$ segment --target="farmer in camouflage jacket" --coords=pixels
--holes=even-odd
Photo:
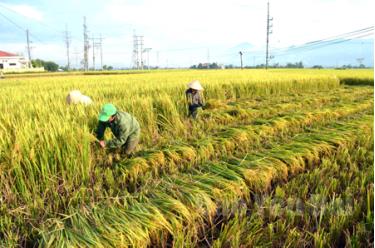
[[[102,109],[99,115],[99,121],[96,132],[96,135],[100,145],[103,148],[116,149],[120,148],[127,155],[131,154],[134,150],[139,141],[140,135],[140,127],[138,121],[130,114],[125,112],[117,111],[116,107],[112,104],[105,104]],[[110,128],[115,138],[109,141],[104,141],[104,133],[107,127]]]

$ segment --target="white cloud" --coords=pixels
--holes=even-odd
[[[188,65],[199,62],[205,62],[209,56],[207,50],[209,46],[211,60],[217,58],[224,60],[228,49],[241,43],[248,42],[254,46],[253,50],[260,50],[264,49],[266,37],[266,22],[267,0],[161,0],[157,1],[147,0],[118,0],[94,1],[88,5],[89,0],[68,0],[63,10],[51,8],[43,15],[38,9],[47,7],[51,4],[46,0],[46,6],[14,5],[6,6],[31,19],[61,25],[68,19],[80,21],[68,25],[76,29],[72,33],[77,37],[71,46],[82,53],[82,16],[87,16],[87,22],[91,36],[95,36],[102,33],[105,38],[103,44],[104,63],[110,65],[127,66],[131,64],[131,60],[133,45],[133,29],[140,35],[144,35],[144,41],[145,47],[152,47],[150,54],[150,64],[169,65]],[[273,18],[273,33],[270,38],[271,47],[283,47],[302,44],[310,41],[337,35],[373,25],[372,14],[374,7],[374,0],[270,0],[270,11]],[[62,62],[66,61],[64,42],[53,47],[42,45],[36,47],[31,53],[52,59],[57,58]],[[68,13],[62,20],[61,13]],[[79,7],[87,4],[87,8]],[[190,50],[185,48],[196,48]],[[82,57],[82,54],[76,56]]]
[[[274,18],[273,25],[273,33],[271,36],[271,42],[276,46],[296,45],[345,33],[373,25],[373,20],[370,19],[374,6],[374,1],[334,0],[329,1],[325,0],[315,1],[317,0],[289,0],[285,1],[273,1],[271,7],[271,14]]]
[[[258,20],[256,18],[258,9],[257,5],[249,3],[244,6],[245,1],[236,0],[235,2],[227,1],[202,1],[198,0],[182,1],[165,0],[159,1],[144,1],[143,4],[130,4],[126,2],[118,0],[112,0],[106,7],[103,14],[108,17],[115,23],[130,24],[136,28],[138,33],[148,34],[156,37],[165,44],[187,42],[193,45],[200,44],[236,44],[239,40],[244,41],[249,41],[252,36],[251,31],[261,28],[265,25],[265,18]],[[254,39],[257,40],[257,35]]]
[[[184,64],[197,60],[204,61],[207,56],[206,47],[223,47],[230,48],[240,43],[247,42],[251,43],[255,49],[260,50],[264,48],[266,37],[266,23],[267,1],[251,0],[204,0],[191,0],[187,1],[177,0],[162,0],[158,1],[146,0],[142,1],[122,0],[109,0],[100,14],[101,18],[114,26],[123,26],[128,28],[126,41],[116,38],[118,46],[114,44],[110,48],[114,57],[117,52],[126,50],[126,54],[131,54],[132,44],[132,28],[136,29],[137,35],[144,35],[145,45],[153,48],[151,61],[156,61],[156,50],[170,50],[182,48],[198,47],[194,50],[169,53],[160,52],[158,60],[165,64],[179,61]],[[282,1],[270,0],[270,11],[273,18],[273,33],[270,38],[272,47],[283,47],[295,45],[352,31],[373,24],[367,19],[372,15],[373,3],[369,0],[286,0]],[[216,53],[211,49],[211,57],[220,56]]]
[[[30,5],[24,4],[17,5],[13,4],[6,4],[5,6],[10,9],[17,13],[30,19],[38,21],[42,21],[43,19],[43,15],[41,11]]]
[[[121,0],[113,0],[108,2],[102,13],[111,23],[131,25],[136,29],[138,34],[145,35],[145,39],[152,40],[159,45],[167,47],[186,47],[186,43],[192,46],[207,45],[218,45],[233,46],[242,42],[249,42],[258,47],[264,45],[266,33],[266,21],[267,1],[235,0],[230,1],[226,0],[191,0],[187,1],[165,0],[156,1],[146,0],[137,3]],[[373,24],[369,18],[374,5],[373,1],[367,0],[303,0],[294,0],[274,1],[270,0],[270,11],[273,18],[273,33],[270,38],[273,46],[279,47],[302,43],[335,35],[359,29]]]

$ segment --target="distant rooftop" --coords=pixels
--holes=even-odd
[[[0,57],[6,57],[17,56],[19,55],[15,54],[3,51],[0,50]]]

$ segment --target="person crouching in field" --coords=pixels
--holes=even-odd
[[[82,94],[79,90],[74,90],[70,92],[66,98],[66,102],[68,105],[73,104],[82,104],[86,106],[92,104],[92,102],[91,98],[87,96]]]
[[[128,113],[117,110],[113,104],[108,103],[103,106],[101,111],[99,115],[99,121],[96,132],[97,139],[99,140],[99,143],[102,148],[118,149],[125,153],[126,155],[130,155],[134,150],[139,141],[140,135],[140,127],[138,122],[133,116]],[[115,138],[109,141],[104,141],[104,134],[107,127],[110,128]]]
[[[200,83],[199,81],[195,80],[188,84],[188,90],[185,92],[188,105],[188,114],[189,118],[190,116],[194,119],[196,119],[198,110],[198,108],[204,107],[203,88]]]

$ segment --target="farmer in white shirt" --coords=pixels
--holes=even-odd
[[[82,104],[86,106],[92,104],[92,102],[91,98],[87,96],[82,94],[79,90],[74,90],[70,92],[66,98],[66,103],[69,104]]]

